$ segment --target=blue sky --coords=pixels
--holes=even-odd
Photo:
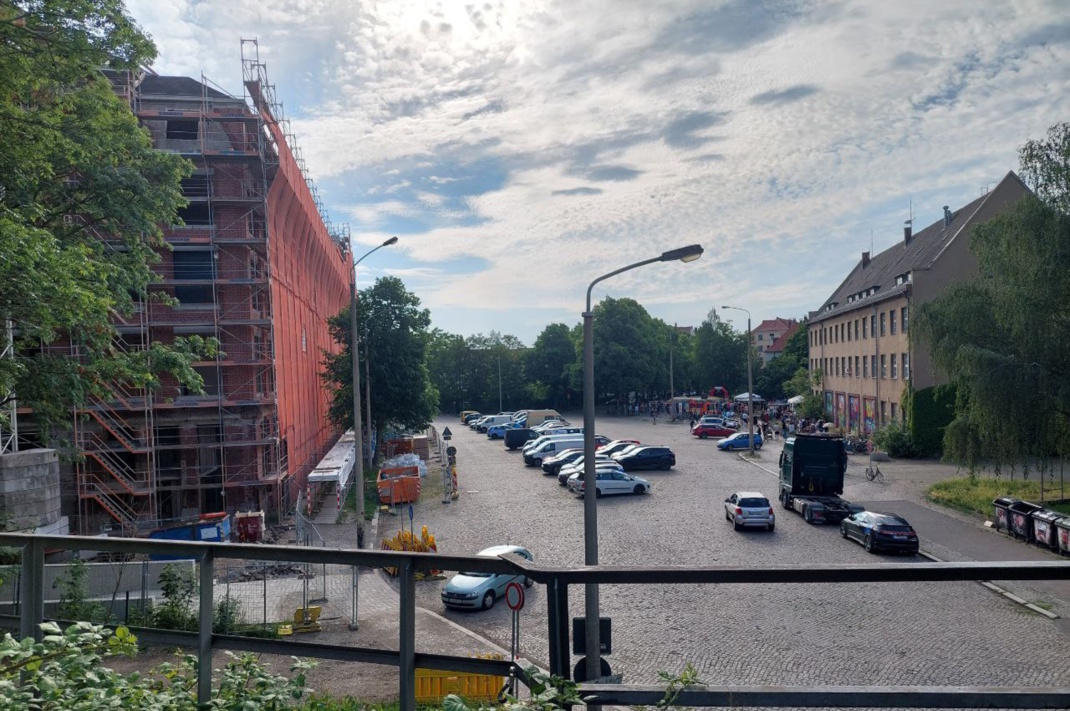
[[[862,1],[748,0],[677,2],[594,0],[587,2],[348,2],[344,0],[131,0],[128,9],[160,45],[159,73],[201,76],[241,96],[240,38],[258,37],[259,50],[333,221],[349,223],[358,255],[395,233],[401,240],[361,264],[362,286],[387,273],[400,276],[431,310],[434,325],[461,334],[499,330],[531,343],[548,322],[578,323],[588,282],[607,271],[697,241],[707,251],[692,264],[656,264],[596,286],[595,296],[633,297],[665,321],[697,325],[711,308],[727,302],[750,309],[755,319],[802,316],[825,300],[873,241],[878,251],[898,241],[912,200],[916,231],[977,196],[1017,166],[1016,148],[1070,115],[1070,1]]]

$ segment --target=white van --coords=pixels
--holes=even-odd
[[[532,450],[525,452],[524,457],[525,464],[529,466],[541,466],[543,459],[547,458],[565,449],[582,448],[584,445],[584,437],[582,433],[574,434],[568,437],[551,439]]]
[[[522,453],[525,454],[532,451],[546,442],[552,440],[566,438],[571,438],[577,435],[582,435],[584,431],[582,427],[576,428],[565,428],[553,430],[549,433],[540,435],[539,437],[529,442],[523,447]]]
[[[488,428],[496,425],[505,424],[511,422],[512,415],[493,415],[480,419],[475,429],[479,432],[486,432]]]

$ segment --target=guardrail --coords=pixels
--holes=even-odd
[[[197,633],[132,628],[144,641],[196,647],[198,659],[198,700],[207,703],[211,694],[213,648],[398,666],[400,711],[415,711],[416,668],[501,675],[510,672],[510,662],[417,652],[415,646],[415,572],[430,569],[524,575],[547,588],[550,673],[569,677],[569,585],[862,583],[1000,580],[1070,580],[1070,562],[1038,562],[889,564],[876,566],[842,565],[820,567],[614,567],[548,568],[511,554],[496,558],[285,546],[179,542],[138,539],[109,539],[0,533],[0,545],[23,548],[20,615],[0,615],[0,623],[17,623],[22,636],[40,639],[44,612],[44,549],[105,551],[117,553],[156,554],[194,558],[199,564],[199,629]],[[288,562],[398,568],[400,585],[398,650],[267,640],[212,633],[214,566],[217,559]],[[874,708],[988,708],[1039,709],[1070,707],[1070,687],[929,687],[847,686],[841,687],[713,686],[700,690],[684,689],[674,703],[679,706],[857,707]],[[595,704],[630,705],[655,703],[665,695],[662,687],[627,685],[583,685],[580,692]]]

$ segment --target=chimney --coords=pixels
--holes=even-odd
[[[944,214],[944,228],[948,227],[954,218],[954,214],[950,210],[948,205],[943,206]]]
[[[870,263],[870,252],[862,252],[862,268],[864,269],[868,267]]]
[[[909,220],[904,223],[904,244],[909,245],[912,239],[912,221]]]

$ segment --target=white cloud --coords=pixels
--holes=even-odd
[[[819,305],[868,246],[872,228],[878,249],[897,239],[909,195],[914,193],[919,227],[938,217],[942,204],[963,204],[1016,166],[1015,147],[1070,114],[1070,6],[1062,2],[841,2],[611,2],[363,3],[317,0],[152,3],[134,0],[130,10],[161,43],[163,70],[199,76],[200,71],[239,91],[238,37],[260,36],[260,54],[277,85],[313,173],[320,178],[375,175],[364,192],[325,192],[330,208],[371,229],[357,240],[372,247],[389,234],[391,218],[432,219],[430,232],[406,235],[397,248],[426,305],[462,309],[474,293],[496,294],[480,306],[503,311],[530,306],[534,294],[545,313],[577,312],[587,283],[598,274],[678,245],[701,241],[708,253],[696,264],[655,266],[615,278],[596,290],[680,310],[680,322],[699,322],[712,303],[730,297],[752,304],[755,317],[796,316]],[[480,161],[501,167],[505,182],[473,195],[450,167]],[[427,272],[445,255],[486,260],[488,269],[464,276]],[[285,96],[316,96],[314,104],[295,106]]]

